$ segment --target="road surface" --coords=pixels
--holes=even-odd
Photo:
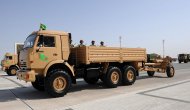
[[[0,72],[0,106],[2,110],[181,110],[190,110],[190,63],[186,64],[174,64],[176,71],[175,77],[171,78],[167,78],[166,74],[158,73],[154,77],[150,78],[145,73],[140,75],[134,85],[130,86],[119,86],[118,88],[110,89],[106,88],[102,82],[95,85],[90,85],[86,84],[83,80],[79,80],[77,85],[73,85],[71,89],[67,95],[63,97],[57,98],[51,98],[47,93],[38,91],[33,88],[30,83],[26,83],[22,81],[17,80],[15,76],[7,76],[5,72]]]

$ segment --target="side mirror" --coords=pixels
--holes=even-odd
[[[40,44],[36,50],[36,52],[40,52],[39,51],[42,46],[42,44]]]

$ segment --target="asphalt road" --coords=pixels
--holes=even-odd
[[[155,75],[155,77],[150,78],[145,73],[140,75],[134,85],[130,86],[119,86],[118,88],[110,89],[106,88],[102,82],[95,85],[90,85],[86,84],[83,80],[79,80],[77,85],[74,85],[66,96],[58,98],[52,98],[44,92],[40,92],[32,88],[30,83],[26,83],[22,81],[17,80],[15,76],[7,76],[4,72],[0,72],[0,105],[1,109],[6,110],[31,110],[29,109],[36,110],[96,110],[140,110],[180,110],[178,109],[186,110],[190,110],[190,63],[187,64],[174,64],[176,71],[175,77],[171,78],[167,78],[166,74],[159,73]]]

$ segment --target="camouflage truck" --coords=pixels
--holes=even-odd
[[[155,63],[153,62],[147,62],[147,58],[146,49],[142,48],[127,48],[90,46],[86,46],[74,47],[70,46],[71,38],[71,34],[66,32],[61,31],[41,30],[34,32],[26,38],[24,45],[24,49],[20,53],[19,61],[21,70],[17,71],[17,75],[18,79],[23,80],[27,82],[31,82],[34,88],[41,91],[45,90],[49,94],[54,97],[60,97],[65,95],[69,90],[72,84],[77,84],[76,78],[83,78],[89,84],[96,84],[100,78],[104,82],[107,87],[111,88],[115,88],[121,84],[126,85],[132,85],[136,80],[136,76],[138,76],[140,71],[148,71],[148,76],[153,76],[155,72],[167,73],[167,77],[173,77],[175,71],[172,65],[167,59],[163,59]]]
[[[187,54],[179,54],[178,57],[178,62],[180,63],[185,62],[183,63],[188,63],[189,59],[189,55]]]
[[[1,62],[2,70],[6,72],[9,76],[16,75],[16,71],[19,69],[18,62],[18,58],[17,54],[6,53],[3,60]]]

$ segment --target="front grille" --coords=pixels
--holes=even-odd
[[[20,62],[20,68],[24,70],[27,68],[26,62]]]

